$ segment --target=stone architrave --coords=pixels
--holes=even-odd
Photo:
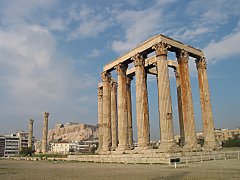
[[[103,97],[102,116],[103,122],[102,126],[103,138],[102,151],[105,152],[109,151],[110,150],[111,140],[111,103],[111,86],[110,88],[111,74],[108,72],[102,72],[101,74],[102,78],[103,90]]]
[[[29,129],[28,142],[28,147],[31,148],[32,148],[32,144],[33,132],[33,125],[34,121],[35,120],[31,119],[29,121]]]
[[[153,48],[156,51],[157,67],[158,91],[159,116],[160,120],[160,145],[159,147],[160,151],[169,151],[174,149],[172,148],[176,147],[174,140],[173,117],[172,110],[172,105],[170,88],[170,84],[168,68],[167,53],[170,46],[163,42],[161,42],[153,46]]]
[[[42,142],[42,152],[44,155],[47,151],[47,146],[48,140],[47,142],[48,128],[48,120],[49,114],[48,112],[44,112],[43,116],[44,115],[43,127]]]
[[[149,149],[150,135],[149,115],[148,104],[147,86],[146,79],[145,66],[144,64],[145,62],[142,55],[138,54],[137,54],[131,58],[134,62],[135,67],[136,85],[136,117],[138,133],[138,147],[134,149],[140,149],[138,150],[145,149]]]
[[[98,148],[96,152],[99,153],[101,152],[103,143],[103,120],[102,116],[103,110],[103,87],[98,87],[98,134],[99,144]]]
[[[200,99],[202,115],[203,126],[204,138],[204,148],[207,150],[211,149],[212,151],[217,145],[215,140],[214,129],[214,123],[213,119],[211,103],[210,96],[209,88],[208,83],[207,70],[207,66],[206,61],[204,57],[200,57],[202,58],[196,59],[196,64],[198,72],[198,79],[199,85]]]
[[[179,145],[182,147],[184,144],[185,139],[184,130],[183,116],[182,111],[182,106],[181,91],[181,86],[179,73],[179,69],[177,67],[175,68],[174,69],[176,81],[177,94],[178,108],[179,122],[180,130],[180,134]]]
[[[118,111],[118,137],[119,141],[118,148],[115,150],[119,151],[123,151],[129,149],[128,144],[128,118],[127,99],[127,77],[126,73],[127,65],[123,64],[120,64],[116,66],[117,73],[118,75],[118,88],[117,93],[118,99],[117,103]]]
[[[117,129],[117,84],[112,78],[111,85],[111,131],[112,141],[111,150],[116,150],[118,142]]]
[[[128,115],[128,144],[131,150],[132,148],[133,150],[133,135],[132,120],[132,107],[131,92],[131,82],[133,78],[130,76],[128,76],[127,79],[127,99]]]
[[[189,70],[188,65],[189,57],[188,52],[184,51],[185,50],[180,50],[180,51],[176,53],[179,66],[180,81],[181,87],[182,108],[183,122],[185,139],[184,146],[185,150],[190,151],[198,150],[197,149],[197,142],[195,125],[194,118],[194,112],[191,88]]]

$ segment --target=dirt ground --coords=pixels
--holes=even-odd
[[[17,179],[28,180],[30,179],[35,180],[46,179],[50,180],[73,179],[89,180],[94,179],[110,179],[121,179],[128,180],[135,179],[139,180],[144,179],[144,180],[151,179],[151,180],[164,179],[168,180],[175,179],[180,179],[184,180],[191,179],[207,179],[211,180],[232,179],[240,179],[240,159],[230,159],[226,160],[222,160],[210,161],[195,163],[183,164],[179,164],[175,170],[174,166],[162,165],[118,164],[85,163],[75,162],[56,162],[34,161],[28,161],[20,160],[22,161],[10,160],[0,160],[0,179],[3,180],[19,180]]]

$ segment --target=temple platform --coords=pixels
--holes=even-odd
[[[226,150],[207,152],[202,151],[198,152],[185,152],[163,153],[152,150],[150,154],[150,150],[148,150],[144,153],[145,152],[138,154],[119,154],[113,153],[101,155],[95,154],[97,155],[70,155],[67,157],[67,161],[91,162],[98,163],[116,163],[137,164],[171,164],[171,162],[178,161],[176,162],[183,163],[198,162],[215,160],[226,159],[239,158],[240,154],[240,151],[230,150]]]

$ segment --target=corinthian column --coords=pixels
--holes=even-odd
[[[145,62],[142,55],[138,54],[136,54],[136,55],[132,57],[135,66],[136,86],[136,117],[138,133],[138,147],[135,149],[145,149],[149,148],[150,135],[149,118],[148,103],[147,86],[146,81],[145,66],[144,64]]]
[[[159,147],[160,151],[170,151],[176,145],[174,142],[173,118],[172,111],[172,105],[170,88],[170,84],[168,68],[167,54],[168,50],[167,49],[171,46],[163,42],[161,42],[153,46],[153,48],[156,52],[157,66],[158,90],[158,103],[159,107],[160,127],[160,145]]]
[[[102,116],[103,110],[103,88],[104,87],[100,86],[98,88],[98,130],[99,144],[98,148],[96,152],[99,153],[101,152],[103,143],[103,127],[102,129],[103,120]]]
[[[28,147],[31,148],[32,148],[32,144],[33,130],[33,125],[34,121],[35,120],[31,119],[29,121],[29,130],[28,143]]]
[[[118,76],[118,102],[117,100],[118,108],[118,136],[119,142],[117,150],[120,151],[122,151],[128,149],[128,126],[128,118],[127,99],[127,94],[126,77],[127,79],[126,72],[127,66],[124,64],[120,64],[116,66],[116,68]]]
[[[127,100],[128,116],[128,144],[131,150],[133,147],[133,136],[132,121],[132,108],[131,93],[131,82],[133,78],[128,76],[127,79]]]
[[[184,144],[185,139],[184,130],[183,118],[182,107],[181,91],[181,86],[180,81],[179,70],[177,66],[174,70],[176,79],[177,94],[178,106],[179,121],[180,131],[180,138],[179,145],[182,147]]]
[[[44,112],[44,116],[43,127],[42,142],[42,152],[43,154],[47,152],[47,143],[48,129],[48,120],[49,114],[48,112]]]
[[[112,79],[111,84],[111,127],[112,143],[112,150],[115,150],[117,147],[118,138],[117,135],[117,98],[116,100],[117,96],[117,83],[113,80],[115,79]]]
[[[187,52],[183,50],[180,51],[176,53],[179,66],[179,70],[181,87],[182,108],[183,122],[184,127],[185,143],[184,148],[191,151],[196,150],[197,146],[196,132],[195,127],[194,116],[194,112],[192,96],[190,81],[189,69],[188,66],[189,56]]]
[[[202,115],[203,126],[204,138],[204,148],[207,150],[211,149],[212,151],[216,146],[218,144],[216,144],[214,132],[214,123],[213,119],[211,103],[210,99],[210,95],[208,83],[207,70],[206,71],[207,67],[206,61],[204,57],[203,57],[196,60],[196,64],[198,72],[199,89],[200,95],[200,99]]]
[[[103,100],[102,117],[103,121],[102,128],[103,137],[102,152],[106,152],[110,150],[109,149],[111,143],[110,139],[111,140],[110,134],[111,132],[111,91],[110,87],[111,75],[109,72],[102,72],[101,74],[102,78],[103,88]]]

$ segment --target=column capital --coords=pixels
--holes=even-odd
[[[111,83],[111,90],[116,90],[117,88],[117,82],[116,82],[112,80]]]
[[[105,71],[101,73],[102,80],[103,82],[107,82],[111,80],[111,74],[112,73],[108,72]]]
[[[181,50],[177,52],[176,51],[176,55],[178,63],[188,63],[189,59],[189,55],[187,51],[183,50]]]
[[[127,86],[130,87],[131,87],[131,82],[133,79],[133,77],[131,76],[127,76],[126,81]]]
[[[35,122],[33,121],[35,120],[31,119],[28,121],[32,124]]]
[[[101,98],[102,98],[103,94],[103,88],[102,87],[98,87],[98,97]]]
[[[157,56],[162,56],[162,55],[166,56],[168,52],[168,50],[171,46],[164,42],[160,42],[152,46],[152,49],[154,49],[156,53]]]
[[[44,117],[47,118],[49,117],[49,113],[48,112],[44,112]]]
[[[143,55],[139,53],[138,53],[131,58],[134,62],[135,67],[140,66],[144,66],[144,62],[145,64],[144,60]]]
[[[207,69],[207,65],[206,58],[205,57],[202,57],[198,58],[195,60],[197,69]]]
[[[118,75],[126,75],[126,71],[128,66],[122,63],[121,63],[116,66],[115,67],[116,70]]]

